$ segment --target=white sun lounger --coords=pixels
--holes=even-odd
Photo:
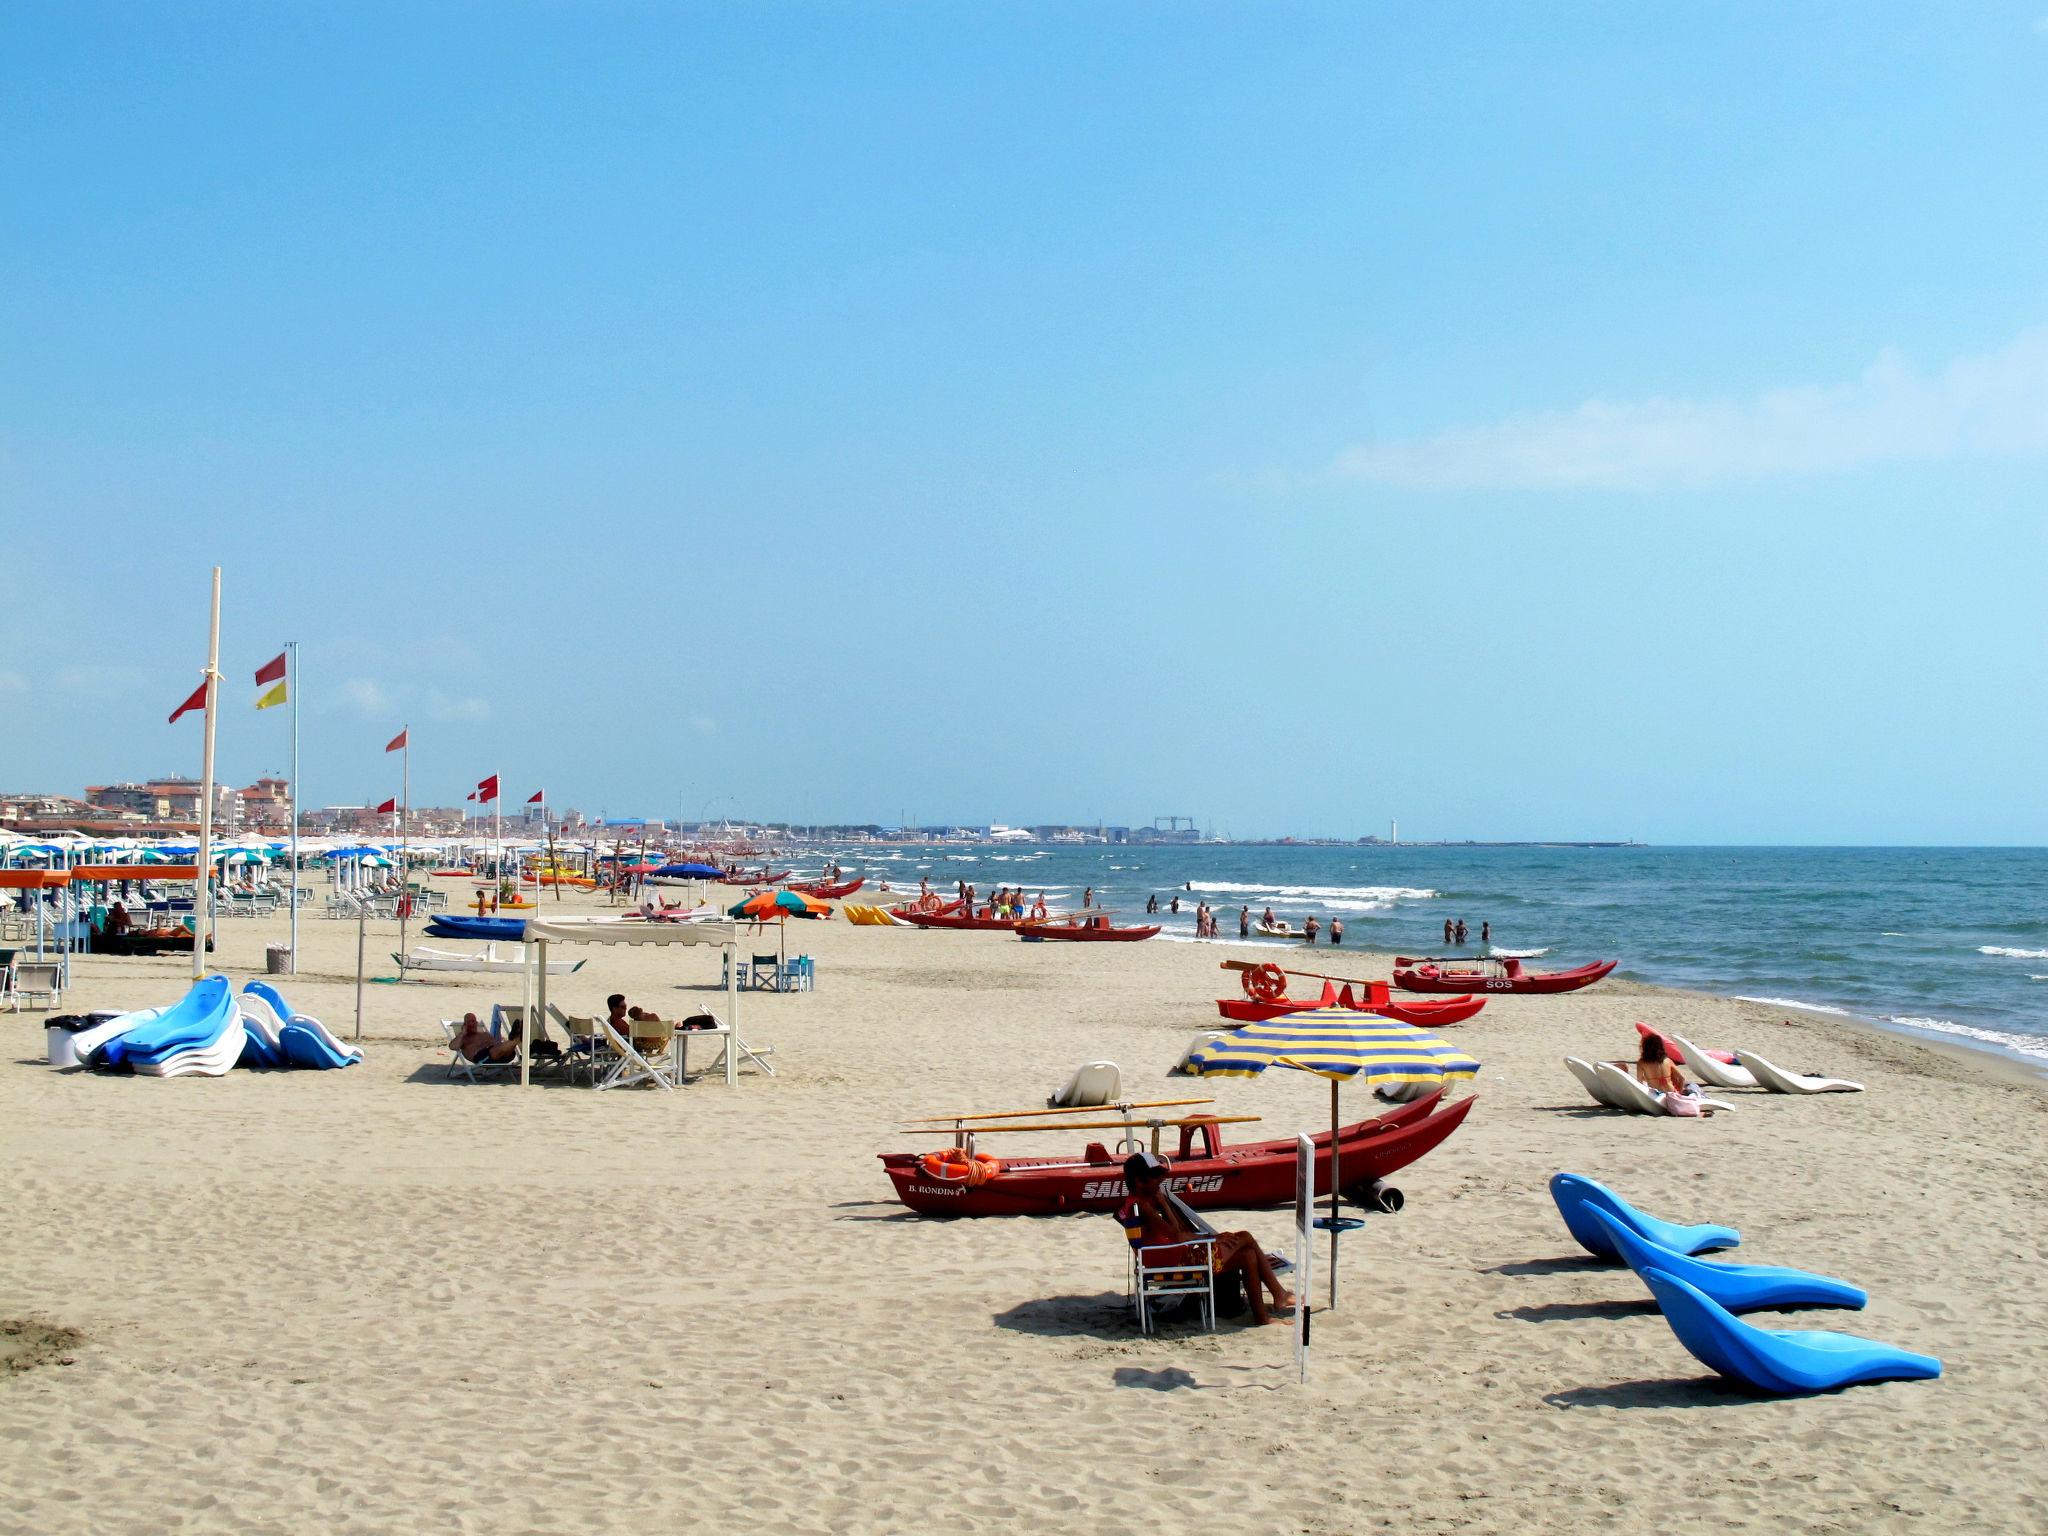
[[[1751,1052],[1737,1050],[1738,1059],[1762,1086],[1775,1093],[1798,1094],[1812,1094],[1828,1092],[1864,1092],[1862,1084],[1847,1080],[1786,1072]]]
[[[1608,1063],[1597,1063],[1594,1069],[1602,1085],[1615,1095],[1621,1107],[1637,1113],[1658,1116],[1666,1116],[1662,1095],[1653,1091],[1630,1074]],[[1734,1106],[1721,1101],[1703,1098],[1697,1101],[1704,1107],[1733,1110]]]
[[[1189,1069],[1189,1059],[1196,1051],[1205,1049],[1225,1037],[1228,1032],[1220,1029],[1212,1029],[1200,1032],[1184,1051],[1179,1061],[1168,1071],[1168,1075],[1193,1076]]]
[[[1568,1056],[1564,1060],[1568,1068],[1595,1101],[1604,1107],[1619,1109],[1627,1108],[1600,1079],[1594,1064],[1579,1058]]]
[[[1065,1108],[1109,1105],[1118,1101],[1121,1095],[1120,1069],[1115,1062],[1097,1061],[1085,1064],[1076,1070],[1059,1090],[1046,1101],[1049,1108]]]
[[[1756,1077],[1743,1066],[1724,1063],[1682,1037],[1672,1036],[1684,1054],[1684,1070],[1711,1087],[1726,1089],[1746,1089],[1759,1087]]]

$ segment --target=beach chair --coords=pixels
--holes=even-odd
[[[674,1025],[666,1021],[634,1021],[636,1027],[656,1032],[640,1038],[657,1042],[656,1046],[644,1053],[637,1042],[620,1034],[605,1017],[594,1022],[615,1058],[605,1076],[594,1084],[598,1090],[632,1086],[641,1082],[653,1082],[666,1091],[674,1091],[675,1084],[672,1079]]]
[[[0,959],[0,1006],[5,1006],[11,1011],[18,1011],[18,1000],[15,990],[15,960],[12,952],[4,952],[4,959]]]
[[[45,1009],[54,1009],[61,1000],[63,985],[63,967],[60,963],[16,960],[12,988],[12,1008],[18,1012],[28,1000],[39,997],[43,999]]]
[[[1128,1288],[1144,1335],[1154,1332],[1153,1309],[1161,1303],[1196,1297],[1204,1329],[1214,1332],[1218,1323],[1213,1265],[1214,1234],[1205,1234],[1171,1245],[1131,1245]]]
[[[1117,1102],[1121,1095],[1120,1070],[1115,1062],[1097,1061],[1085,1064],[1076,1070],[1062,1087],[1046,1100],[1049,1108],[1072,1108],[1109,1105]]]
[[[1756,1077],[1744,1066],[1725,1063],[1681,1037],[1672,1036],[1684,1056],[1683,1068],[1708,1086],[1724,1089],[1752,1089],[1759,1086]]]
[[[776,954],[771,953],[764,955],[752,955],[744,970],[741,980],[742,984],[754,990],[784,991],[784,968]]]
[[[462,1021],[443,1019],[441,1023],[450,1055],[447,1074],[450,1079],[464,1078],[472,1082],[481,1082],[487,1077],[498,1077],[508,1070],[516,1071],[520,1065],[518,1055],[503,1061],[488,1060],[472,1061],[456,1049],[456,1042],[462,1027]],[[495,1014],[490,1029],[493,1040],[503,1040]]]
[[[1589,1210],[1601,1210],[1659,1246],[1689,1256],[1713,1249],[1736,1247],[1741,1240],[1738,1230],[1715,1224],[1686,1225],[1663,1221],[1637,1209],[1607,1187],[1580,1175],[1560,1171],[1549,1180],[1549,1191],[1571,1235],[1589,1253],[1605,1258],[1620,1260],[1607,1228],[1590,1220]]]
[[[1669,1112],[1664,1108],[1663,1095],[1650,1089],[1630,1074],[1608,1063],[1597,1063],[1594,1069],[1602,1085],[1612,1092],[1622,1108],[1645,1115],[1666,1116]],[[1697,1102],[1703,1106],[1721,1110],[1733,1110],[1735,1106],[1726,1102],[1702,1097]]]
[[[1169,1070],[1168,1075],[1188,1076],[1193,1075],[1190,1065],[1190,1058],[1198,1051],[1203,1050],[1224,1038],[1228,1032],[1220,1029],[1210,1029],[1198,1033],[1184,1051],[1179,1061]]]
[[[599,1044],[599,1031],[593,1018],[567,1015],[554,1004],[549,1002],[546,1012],[562,1030],[566,1041],[563,1066],[572,1083],[579,1069],[587,1073],[591,1082],[595,1083]]]
[[[1599,1077],[1595,1064],[1576,1057],[1568,1056],[1563,1059],[1568,1068],[1595,1101],[1603,1107],[1622,1109],[1627,1107]]]
[[[1830,1092],[1864,1092],[1863,1084],[1847,1080],[1787,1072],[1753,1053],[1737,1050],[1738,1060],[1763,1087],[1774,1093],[1797,1094],[1812,1094]]]
[[[1857,1336],[1817,1330],[1769,1330],[1742,1321],[1686,1280],[1651,1266],[1639,1272],[1681,1345],[1715,1373],[1769,1396],[1812,1394],[1864,1382],[1939,1378],[1943,1371],[1940,1359]]]

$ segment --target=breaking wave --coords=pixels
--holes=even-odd
[[[1491,956],[1502,958],[1515,958],[1524,959],[1541,957],[1550,953],[1549,947],[1530,949],[1511,949],[1493,945],[1489,951]]]
[[[2038,959],[2048,959],[2048,949],[2028,949],[1990,945],[1978,947],[1979,954],[2015,958]]]
[[[1900,1015],[1889,1017],[1888,1022],[1901,1026],[1959,1037],[1995,1045],[2031,1058],[2048,1060],[2048,1038],[1978,1028],[1931,1017]]]
[[[1807,1012],[1840,1016],[1849,1016],[1847,1009],[1793,999],[1767,996],[1739,995],[1735,999],[1769,1006],[1790,1008]]]
[[[1419,900],[1436,898],[1440,893],[1431,889],[1394,886],[1327,886],[1271,885],[1224,881],[1206,882],[1192,882],[1193,891],[1201,892],[1260,894],[1276,898],[1337,898],[1368,899],[1382,904],[1402,899]]]

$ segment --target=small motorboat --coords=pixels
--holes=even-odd
[[[1083,921],[1076,915],[1070,915],[1060,921],[1042,920],[1026,920],[1016,928],[1020,939],[1031,941],[1054,940],[1076,942],[1134,942],[1151,938],[1161,931],[1160,925],[1113,927],[1107,915],[1093,916]]]
[[[441,950],[426,946],[416,946],[410,954],[392,953],[402,977],[410,971],[518,973],[527,969],[527,961],[517,956],[500,956],[494,943],[478,954]],[[570,960],[550,959],[546,967],[548,975],[574,974],[586,962],[582,959]]]
[[[879,1156],[902,1204],[922,1214],[949,1216],[1041,1215],[1114,1211],[1129,1195],[1122,1174],[1123,1159],[1101,1141],[1090,1141],[1078,1156],[997,1158],[976,1151],[975,1138],[995,1131],[1119,1128],[1116,1119],[1068,1125],[978,1127],[966,1116],[951,1127],[955,1145],[935,1153],[886,1153]],[[1293,1138],[1225,1147],[1214,1115],[1155,1122],[1132,1118],[1129,1111],[1156,1106],[1125,1105],[1078,1113],[1123,1114],[1126,1134],[1173,1127],[1180,1130],[1180,1149],[1172,1158],[1168,1188],[1194,1209],[1262,1209],[1290,1205],[1295,1197],[1298,1152]],[[1440,1089],[1373,1119],[1342,1127],[1338,1134],[1339,1177],[1346,1194],[1362,1191],[1431,1151],[1454,1132],[1477,1101],[1470,1095],[1445,1106]],[[1329,1193],[1331,1132],[1314,1136],[1315,1193]]]
[[[1595,962],[1560,972],[1530,972],[1520,958],[1494,959],[1416,959],[1397,956],[1394,963],[1394,985],[1406,991],[1428,993],[1500,993],[1532,995],[1566,993],[1588,987],[1608,975],[1620,963],[1614,960]]]

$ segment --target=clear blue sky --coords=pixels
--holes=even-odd
[[[293,636],[306,646],[306,793],[320,804],[394,792],[383,741],[412,723],[418,801],[454,801],[483,772],[605,814],[1142,822],[1172,810],[1235,834],[1368,832],[1708,841],[2047,842],[2048,4],[1892,5],[1830,5],[46,5],[13,7],[0,27],[0,559],[9,579],[0,673],[0,789],[197,769],[198,723],[163,723],[203,660],[206,568],[226,566],[222,772],[240,780],[284,764],[284,712],[252,713],[249,672]]]

